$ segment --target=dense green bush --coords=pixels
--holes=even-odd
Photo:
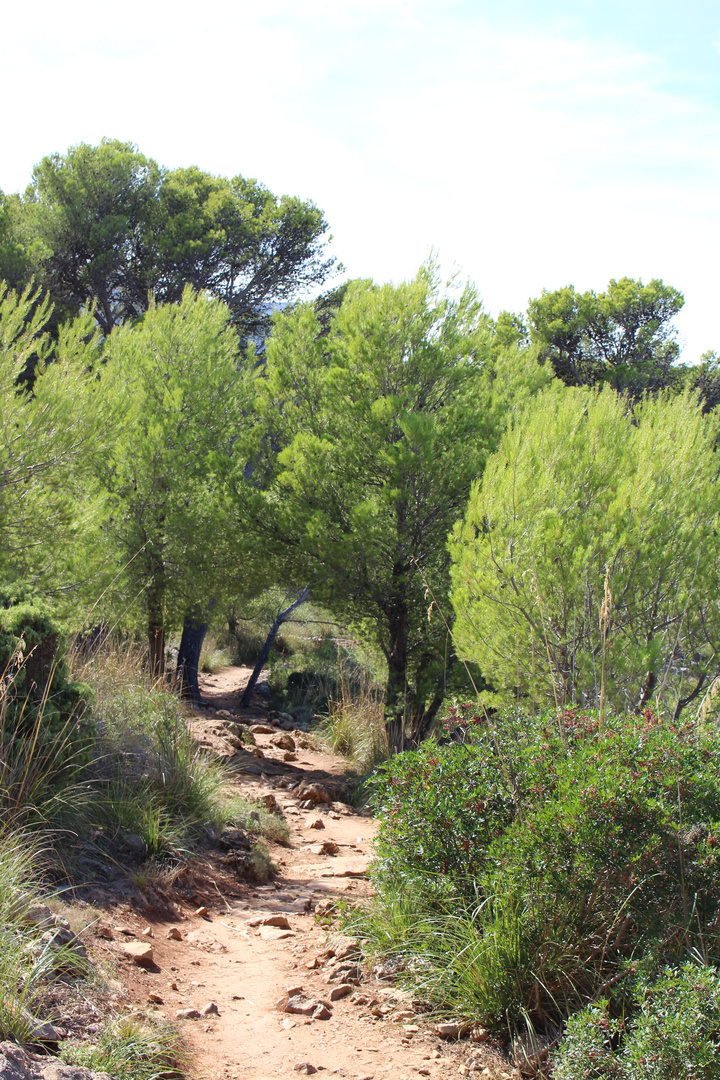
[[[89,688],[70,678],[67,663],[61,649],[61,635],[45,604],[32,597],[28,590],[0,588],[0,673],[3,683],[3,699],[5,726],[13,730],[32,731],[39,714],[43,716],[39,734],[41,738],[53,738],[70,726],[77,729],[83,714]]]
[[[649,710],[640,718],[610,718],[600,731],[597,714],[570,710],[533,719],[511,714],[488,721],[457,708],[447,722],[474,730],[463,745],[427,743],[416,752],[396,756],[377,772],[375,797],[381,819],[374,873],[381,906],[391,907],[399,895],[414,896],[415,919],[425,911],[431,940],[418,933],[405,948],[425,957],[423,980],[434,998],[478,1011],[486,1022],[505,1024],[527,1014],[539,1028],[563,1020],[610,983],[617,998],[625,995],[623,974],[642,956],[673,963],[693,949],[706,958],[720,957],[717,898],[720,893],[720,745],[692,726],[660,726]]]
[[[555,1080],[702,1080],[717,1080],[720,1076],[720,977],[715,969],[702,968],[690,963],[677,970],[668,970],[659,978],[651,982],[640,981],[636,996],[637,1010],[629,1024],[612,1017],[605,999],[582,1010],[569,1020],[563,1043],[554,1063],[553,1074]]]

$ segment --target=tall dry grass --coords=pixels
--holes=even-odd
[[[132,833],[143,838],[147,854],[159,855],[169,849],[186,847],[204,826],[222,824],[225,818],[223,788],[227,778],[221,764],[203,752],[186,726],[182,704],[170,682],[151,678],[145,650],[134,642],[108,640],[90,652],[77,647],[71,655],[72,676],[88,685],[92,694],[92,712],[96,731],[92,765],[88,766],[87,777],[94,796],[88,810],[94,822],[112,834]]]
[[[0,814],[2,818],[1,832],[51,824],[68,809],[68,803],[82,801],[82,789],[78,782],[80,769],[87,750],[87,739],[78,739],[79,715],[69,717],[64,725],[49,735],[44,726],[44,707],[51,690],[55,667],[51,669],[40,706],[32,719],[28,700],[16,701],[15,685],[27,659],[21,652],[16,652],[0,676]]]
[[[319,728],[321,737],[330,750],[347,758],[355,770],[361,774],[369,773],[374,766],[390,756],[385,726],[384,695],[382,688],[376,684],[365,670],[341,662],[336,695],[328,700],[328,715]]]

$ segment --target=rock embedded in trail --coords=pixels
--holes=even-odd
[[[314,816],[311,816],[306,819],[305,826],[306,829],[324,829],[325,825],[323,819],[318,815]]]
[[[291,735],[283,733],[275,735],[269,740],[271,745],[279,749],[289,751],[295,751],[296,745],[294,740]]]
[[[316,999],[309,999],[302,995],[297,995],[289,998],[285,1006],[285,1012],[301,1015],[310,1016],[320,1009],[324,1009],[328,1013],[328,1017],[321,1017],[324,1019],[330,1017],[332,1006],[327,1002]]]
[[[227,849],[242,849],[248,851],[251,849],[251,842],[248,836],[242,831],[238,829],[225,829],[218,838],[217,842],[220,847]]]
[[[337,910],[337,903],[333,900],[329,898],[325,898],[318,901],[315,905],[314,911],[316,915],[322,916],[326,916]]]
[[[250,726],[250,731],[253,735],[264,734],[268,734],[272,735],[276,734],[276,729],[268,723],[257,723]]]
[[[329,957],[334,956],[338,961],[353,957],[359,956],[360,952],[359,945],[357,939],[351,937],[340,933],[332,933],[328,935],[325,955]]]
[[[291,926],[286,916],[281,914],[274,914],[262,919],[260,925],[264,926],[275,927],[282,929],[291,929]],[[251,924],[255,921],[251,920]]]
[[[302,784],[298,792],[304,803],[308,803],[312,806],[320,804],[325,804],[332,805],[333,800],[329,793],[322,787],[317,784],[303,785]]]
[[[344,983],[333,988],[330,993],[330,1001],[333,1002],[342,999],[352,993],[355,988],[352,984]]]
[[[326,840],[320,845],[312,845],[308,850],[312,853],[318,855],[336,855],[339,851],[339,846],[334,841]]]

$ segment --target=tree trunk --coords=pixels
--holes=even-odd
[[[640,698],[635,708],[635,713],[639,715],[643,711],[651,697],[653,691],[657,683],[657,674],[653,671],[648,671],[645,683],[642,690]]]
[[[155,681],[163,678],[165,671],[165,632],[162,605],[152,604],[149,609],[148,618],[148,636],[149,658],[151,678]]]
[[[199,615],[187,614],[184,620],[183,629],[177,659],[176,675],[180,684],[181,696],[191,699],[195,705],[200,704],[201,700],[198,681],[198,670],[201,651],[208,627],[205,614]]]
[[[403,599],[398,599],[388,611],[388,646],[386,656],[388,667],[385,701],[385,724],[389,748],[393,752],[400,752],[406,748],[405,728],[408,711],[407,690],[407,649],[408,617],[407,606]]]
[[[277,634],[281,626],[299,606],[309,598],[309,588],[305,587],[291,605],[278,613],[271,627],[247,685],[240,701],[240,707],[245,707],[249,705],[251,699],[260,674],[269,657],[271,649]]]
[[[410,739],[413,749],[416,749],[427,736],[443,700],[443,691],[438,688],[429,705],[425,707],[425,702],[416,699],[411,710],[411,724]]]
[[[690,694],[684,698],[678,698],[673,716],[673,722],[678,720],[684,708],[697,698],[704,686],[709,676],[703,673],[699,676],[697,684]]]

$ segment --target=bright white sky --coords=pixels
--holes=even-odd
[[[255,176],[275,192],[310,197],[324,210],[334,235],[333,249],[352,275],[397,280],[411,276],[433,247],[448,271],[456,267],[476,283],[489,311],[524,310],[529,297],[565,284],[602,290],[612,276],[659,277],[685,292],[686,307],[678,323],[687,361],[719,345],[717,261],[720,238],[720,7],[715,0],[687,0],[684,11],[674,0],[212,0],[202,4],[163,0],[126,0],[122,5],[85,0],[36,0],[31,7],[5,3],[0,48],[0,95],[5,102],[0,160],[0,189],[23,190],[38,159],[81,141],[96,143],[105,135],[135,142],[143,152],[169,167],[194,164],[214,173]]]

